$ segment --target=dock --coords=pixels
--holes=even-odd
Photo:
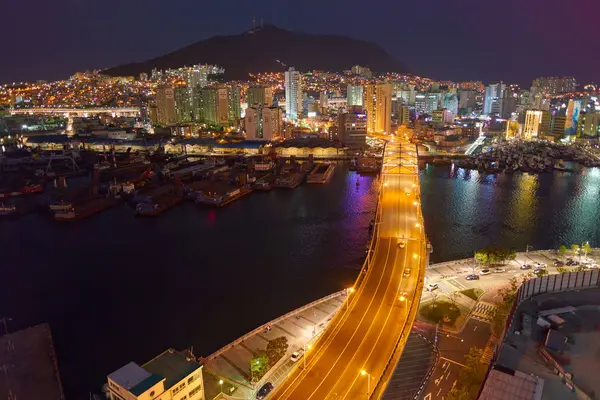
[[[92,195],[82,201],[75,202],[70,210],[56,211],[54,218],[58,221],[76,221],[84,219],[101,212],[113,207],[120,203],[120,200],[115,198],[96,195]]]
[[[50,330],[48,323],[35,326],[0,337],[0,363],[3,368],[3,379],[0,379],[0,391],[2,398],[25,399],[65,399],[59,373],[57,361]]]
[[[140,216],[157,216],[181,203],[183,201],[183,197],[172,193],[165,193],[154,198],[149,202],[143,202],[136,205],[135,215]]]
[[[335,169],[335,164],[331,163],[324,163],[320,164],[317,164],[311,171],[307,177],[307,183],[318,183],[323,184],[328,182],[331,178]]]
[[[293,172],[279,177],[275,179],[275,186],[279,188],[287,188],[291,189],[295,188],[301,184],[304,179],[306,175],[303,173],[297,172]]]

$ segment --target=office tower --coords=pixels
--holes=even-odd
[[[344,113],[340,114],[339,121],[339,130],[338,134],[344,144],[349,147],[356,148],[364,147],[366,145],[367,127],[367,116],[359,106],[352,107],[348,107],[348,110]]]
[[[526,110],[525,122],[523,128],[523,135],[525,139],[538,138],[536,137],[542,136],[540,131],[541,131],[543,112],[540,110]]]
[[[518,95],[508,90],[505,90],[504,95],[502,102],[502,107],[500,116],[507,119],[511,119],[516,111],[518,98]]]
[[[192,120],[193,112],[193,105],[192,103],[193,99],[189,97],[189,92],[187,87],[174,88],[174,94],[176,115],[176,119],[178,123],[185,122],[189,122]]]
[[[477,92],[473,90],[462,90],[462,88],[459,92],[459,108],[469,110],[475,108],[476,104],[476,102]]]
[[[282,110],[278,107],[269,107],[258,104],[247,109],[244,121],[244,125],[246,133],[246,139],[251,140],[262,140],[269,141],[281,137],[283,124],[282,119]]]
[[[358,65],[354,65],[356,66],[352,66],[351,71],[353,74],[361,76],[367,78],[371,78],[372,76],[372,72],[369,67],[365,67]]]
[[[392,84],[371,84],[365,86],[364,93],[364,104],[367,117],[367,133],[391,133],[391,114],[392,92]]]
[[[364,88],[363,86],[359,86],[347,85],[347,106],[363,106],[363,102]]]
[[[420,93],[415,96],[415,110],[419,116],[424,114],[431,115],[433,111],[437,110],[440,106],[441,93]]]
[[[532,84],[532,91],[548,95],[554,95],[572,92],[576,89],[577,85],[576,81],[574,77],[541,77],[534,80]]]
[[[203,369],[202,364],[198,363],[193,355],[169,349],[141,366],[132,361],[107,376],[107,389],[110,400],[151,400],[155,399],[168,400],[205,400],[204,390]]]
[[[446,109],[452,114],[452,118],[456,117],[458,113],[458,99],[456,95],[451,92],[447,92],[443,94],[442,103],[442,108]]]
[[[502,114],[502,104],[504,96],[505,84],[501,83],[492,84],[488,85],[485,90],[484,103],[484,108],[483,113],[486,115],[491,116],[495,115],[498,116]]]
[[[570,99],[568,104],[566,112],[565,135],[575,135],[577,131],[577,126],[578,126],[581,108],[582,103],[581,100],[574,100]]]
[[[174,89],[169,86],[159,86],[156,92],[157,114],[157,120],[160,125],[166,125],[175,123],[177,119],[176,109],[175,106]]]
[[[446,124],[452,123],[454,119],[454,116],[450,110],[446,109],[440,109],[438,110],[434,110],[431,115],[432,115],[432,121],[434,122],[438,122]]]
[[[271,87],[265,86],[256,86],[254,87],[249,87],[247,93],[247,102],[249,108],[256,105],[263,105],[269,107],[273,105],[273,91]]]
[[[398,113],[398,123],[401,125],[407,125],[410,121],[410,114],[409,107],[407,106],[399,106]]]
[[[285,73],[285,85],[286,117],[288,120],[295,121],[301,117],[303,109],[303,103],[302,80],[300,73],[292,67],[287,71]]]
[[[542,113],[542,117],[539,136],[541,137],[545,137],[550,135],[551,133],[552,115],[550,111],[546,110],[541,110]]]

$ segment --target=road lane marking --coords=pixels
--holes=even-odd
[[[460,366],[463,367],[465,367],[465,365],[458,362],[444,357],[440,357],[440,359],[445,360]]]
[[[441,387],[437,393],[437,397],[439,397],[441,392],[442,392],[442,388]]]
[[[428,393],[426,396],[425,395],[423,400],[431,400],[432,395],[430,394],[432,393]]]

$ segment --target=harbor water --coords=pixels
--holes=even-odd
[[[142,364],[169,347],[180,349],[192,346],[197,356],[206,356],[251,329],[297,307],[352,284],[363,261],[369,237],[369,224],[376,208],[377,176],[359,176],[339,163],[330,182],[322,185],[302,185],[297,188],[255,192],[219,210],[186,202],[153,219],[138,219],[127,205],[121,205],[86,220],[69,224],[57,224],[49,215],[31,214],[15,220],[0,222],[0,249],[3,260],[0,269],[0,317],[12,318],[7,325],[12,331],[43,322],[50,322],[67,399],[88,398],[88,391],[98,391],[106,375],[132,360]],[[450,166],[429,166],[422,170],[422,200],[426,229],[434,248],[433,262],[465,257],[482,246],[505,246],[523,250],[527,244],[539,249],[589,240],[594,247],[600,244],[600,169],[584,169],[569,173],[482,175]]]

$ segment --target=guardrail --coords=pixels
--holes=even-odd
[[[239,344],[250,337],[265,330],[267,326],[273,325],[278,323],[305,310],[324,302],[346,294],[346,290],[345,289],[314,301],[281,316],[271,321],[266,323],[242,336],[208,356],[203,358],[205,361],[209,361],[217,357],[223,353]]]

